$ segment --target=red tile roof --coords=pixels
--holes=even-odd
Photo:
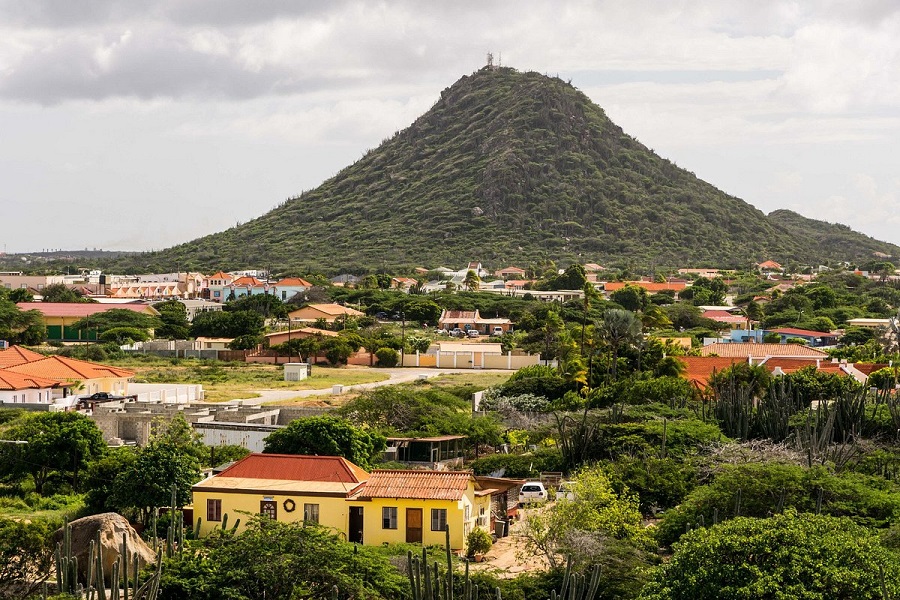
[[[441,316],[441,320],[445,321],[452,320],[467,320],[477,319],[477,311],[448,310],[445,310]]]
[[[277,480],[359,483],[368,479],[369,475],[365,470],[342,457],[275,454],[251,454],[219,473],[216,477],[230,477]]]
[[[134,376],[134,372],[128,370],[61,356],[49,356],[35,361],[10,367],[8,370],[18,373],[62,381],[110,378],[129,378]]]
[[[297,277],[290,277],[279,280],[274,286],[290,286],[305,287],[309,288],[313,287],[311,283],[301,278]]]
[[[738,363],[747,362],[747,358],[733,357],[711,357],[703,356],[699,357],[689,356],[676,357],[680,361],[684,364],[686,368],[683,376],[691,382],[701,386],[706,386],[710,377],[715,372],[720,372]]]
[[[254,277],[244,276],[233,281],[228,285],[236,287],[244,287],[249,286],[254,287],[263,286],[264,282],[261,281]]]
[[[882,363],[854,363],[854,368],[868,376],[873,372],[881,369],[889,367],[890,365]]]
[[[45,358],[44,355],[26,349],[15,345],[4,350],[0,351],[0,368],[5,368]]]
[[[809,356],[823,358],[827,358],[827,354],[823,351],[803,345],[795,344],[760,343],[722,343],[718,342],[701,347],[700,352],[702,356],[716,355],[723,357],[738,357],[745,358],[749,356],[757,358],[764,358],[768,356],[795,357]]]
[[[604,284],[605,291],[609,292],[616,291],[623,288],[627,285],[630,285],[643,288],[649,292],[656,292],[668,290],[681,291],[687,287],[685,282],[668,282],[664,283],[637,281],[630,281],[628,282],[608,282]]]
[[[731,313],[724,310],[707,310],[702,313],[702,317],[720,322],[729,323],[744,323],[748,320],[740,315]]]
[[[836,335],[829,332],[821,332],[805,330],[797,328],[778,328],[770,331],[782,335],[790,335],[810,337],[837,337]]]
[[[122,309],[142,313],[158,314],[155,309],[145,304],[134,304],[130,303],[112,304],[90,303],[52,303],[36,302],[34,303],[18,303],[17,306],[22,310],[37,310],[47,317],[76,317],[81,318],[115,309]]]
[[[456,501],[460,500],[468,488],[470,481],[474,482],[473,472],[463,471],[429,471],[407,470],[376,470],[371,473],[368,481],[358,496],[361,499],[379,498],[449,500]]]
[[[59,386],[59,382],[51,379],[30,376],[17,373],[7,370],[0,369],[0,390],[14,391],[28,389],[39,389],[54,388]]]

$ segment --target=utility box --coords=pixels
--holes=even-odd
[[[286,363],[284,366],[284,381],[300,381],[306,379],[310,374],[310,363]]]

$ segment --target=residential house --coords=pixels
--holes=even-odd
[[[720,270],[713,268],[709,269],[703,268],[681,268],[677,270],[679,275],[691,275],[708,279],[710,279],[723,276]]]
[[[416,279],[407,277],[391,277],[391,287],[394,289],[400,290],[408,292],[414,287],[419,285],[419,283]]]
[[[499,328],[504,333],[512,331],[512,322],[506,318],[486,318],[482,317],[477,309],[474,311],[461,311],[444,309],[439,319],[438,324],[438,329],[445,329],[449,331],[457,328],[466,331],[475,330],[484,335],[489,335],[495,331],[495,328]]]
[[[289,318],[292,323],[314,322],[321,319],[328,323],[334,323],[338,318],[353,317],[360,317],[365,316],[365,313],[359,311],[342,305],[330,303],[324,304],[310,304],[294,311],[289,314]]]
[[[420,543],[426,545],[443,545],[446,539],[445,527],[449,526],[451,550],[464,550],[467,534],[477,527],[489,532],[491,527],[491,495],[494,489],[485,489],[469,471],[442,471],[376,470],[369,474],[367,482],[350,498],[351,510],[357,509],[363,524],[360,534],[351,526],[348,536],[349,541],[361,541],[369,546],[396,543]]]
[[[265,334],[265,337],[268,342],[268,346],[270,347],[282,344],[294,339],[303,339],[311,337],[337,337],[339,334],[333,331],[318,329],[310,327],[301,327],[292,329]]]
[[[700,350],[700,356],[738,357],[744,358],[750,357],[755,358],[778,357],[811,357],[824,359],[828,358],[827,352],[803,345],[793,344],[763,343],[728,343],[716,342],[703,346]]]
[[[52,380],[59,383],[65,398],[69,387],[81,395],[89,395],[99,392],[106,392],[122,396],[127,393],[129,380],[134,377],[134,372],[124,369],[71,358],[54,355],[8,367],[6,370],[23,375]]]
[[[451,435],[444,436],[418,438],[398,437],[387,437],[387,446],[384,453],[386,461],[399,462],[418,468],[424,468],[432,470],[446,470],[463,465],[463,451],[462,444],[467,436]]]
[[[607,296],[613,292],[621,289],[628,285],[644,288],[649,294],[665,291],[673,291],[677,293],[683,291],[687,286],[687,282],[680,280],[670,280],[665,282],[636,281],[616,282],[607,282],[603,284],[603,289]]]
[[[43,359],[46,356],[19,346],[15,345],[0,351],[0,369],[4,369],[13,366]]]
[[[780,274],[784,272],[783,266],[776,262],[771,260],[768,260],[757,264],[756,266],[759,272],[763,274]]]
[[[201,293],[201,297],[208,300],[221,303],[226,301],[230,293],[229,287],[235,278],[229,274],[220,271],[206,278],[204,282],[204,286]]]
[[[867,328],[871,329],[886,328],[890,327],[891,319],[869,318],[855,318],[847,321],[847,325],[850,326]]]
[[[586,280],[591,283],[595,284],[599,282],[601,277],[601,273],[607,269],[598,264],[594,263],[587,263],[583,265],[585,270]]]
[[[18,373],[0,368],[0,405],[39,404],[53,404],[54,392],[64,385],[56,380]]]
[[[363,509],[357,509],[352,516],[348,499],[370,476],[365,470],[341,457],[268,454],[252,454],[191,487],[195,519],[199,522],[201,536],[207,535],[214,529],[220,527],[227,515],[229,523],[235,523],[240,518],[245,524],[248,516],[242,513],[261,514],[282,522],[313,522],[343,533],[350,531],[351,526],[361,530],[362,523],[351,523],[352,518],[359,519]]]
[[[113,309],[124,309],[152,316],[159,316],[159,312],[148,304],[138,303],[116,304],[86,303],[56,303],[37,302],[33,303],[20,303],[16,305],[23,311],[32,310],[37,310],[42,313],[46,327],[47,339],[53,341],[93,341],[97,339],[96,331],[89,328],[83,330],[72,327],[75,323],[84,319],[88,319],[92,316]]]
[[[65,277],[61,275],[25,275],[19,271],[12,272],[0,272],[0,287],[10,290],[13,289],[23,289],[32,290],[38,294],[42,292],[46,286],[56,284],[65,284]]]
[[[494,274],[495,276],[504,280],[517,279],[521,280],[526,278],[526,273],[525,269],[511,266],[498,270]]]
[[[780,336],[780,341],[783,345],[790,339],[802,339],[810,346],[814,347],[829,346],[837,344],[838,334],[827,332],[822,332],[812,331],[788,327],[769,330],[765,333],[774,333]]]

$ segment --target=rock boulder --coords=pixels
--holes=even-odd
[[[140,568],[156,561],[156,554],[141,538],[124,517],[116,513],[103,513],[82,518],[71,522],[71,544],[73,556],[77,557],[79,574],[81,580],[86,580],[89,557],[90,542],[97,539],[97,533],[100,532],[101,554],[105,578],[108,582],[114,563],[120,558],[123,535],[127,544],[127,558],[130,574],[134,555],[137,554]],[[64,529],[58,529],[54,535],[54,541],[59,542],[63,541]]]

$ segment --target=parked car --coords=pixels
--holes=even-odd
[[[575,495],[573,490],[573,486],[572,482],[561,482],[558,488],[555,493],[555,499],[558,500],[566,499],[567,500],[574,500]]]
[[[522,487],[519,493],[519,504],[539,503],[547,502],[548,495],[543,483],[536,481],[525,482]]]
[[[500,326],[494,326],[492,332],[491,331],[491,336],[502,336],[504,333],[503,328]]]
[[[464,337],[466,334],[462,329],[458,328],[452,328],[449,333],[453,337]]]
[[[476,338],[480,336],[480,333],[476,330],[469,330],[466,335],[470,338]]]

